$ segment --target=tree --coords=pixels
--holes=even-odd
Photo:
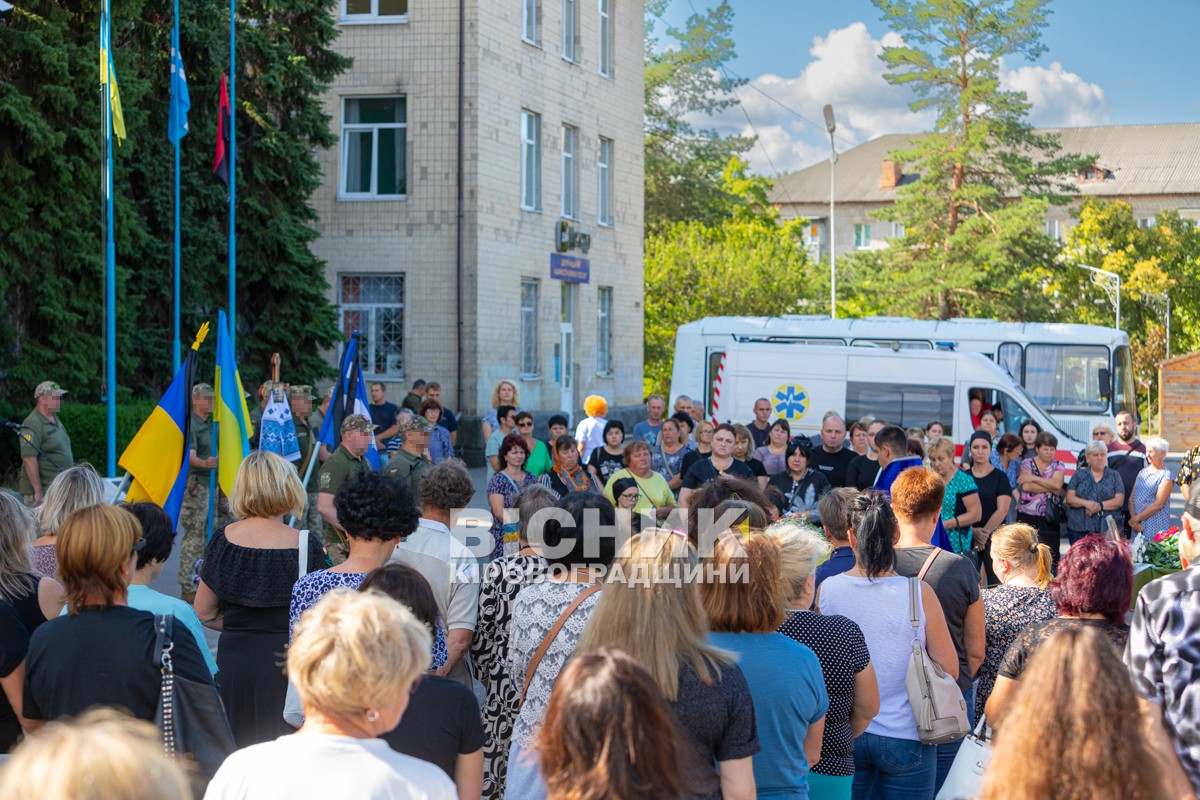
[[[918,97],[911,106],[914,111],[932,108],[937,116],[933,132],[919,137],[911,147],[892,154],[905,173],[920,177],[899,189],[897,203],[878,216],[904,223],[906,234],[880,257],[876,282],[904,290],[891,294],[893,309],[942,318],[965,314],[996,313],[1006,317],[1028,314],[1029,276],[1055,252],[1055,244],[1041,231],[1045,203],[1068,203],[1066,179],[1093,160],[1060,153],[1058,136],[1037,132],[1026,121],[1029,104],[1024,93],[1001,90],[999,83],[1000,60],[1017,56],[1034,59],[1044,51],[1039,35],[1046,24],[1046,0],[873,0],[890,26],[904,38],[904,45],[886,47],[882,55],[890,84],[910,87]]]

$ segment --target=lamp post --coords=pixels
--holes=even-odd
[[[829,134],[831,148],[830,163],[830,217],[829,226],[830,248],[830,299],[831,303],[830,312],[831,319],[836,319],[836,250],[835,241],[836,237],[835,218],[835,176],[838,157],[835,146],[834,134],[836,129],[836,124],[832,104],[826,104],[823,111],[827,130]]]
[[[1165,292],[1161,294],[1143,293],[1144,297],[1157,303],[1164,315],[1165,321],[1165,340],[1166,358],[1170,360],[1171,348],[1171,300],[1169,294]]]
[[[1092,282],[1104,289],[1110,301],[1114,305],[1116,322],[1115,326],[1119,331],[1121,328],[1121,313],[1120,296],[1121,278],[1119,274],[1109,271],[1082,264],[1071,264],[1093,273]]]

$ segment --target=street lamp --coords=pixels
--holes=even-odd
[[[1121,330],[1121,315],[1120,296],[1121,278],[1119,274],[1087,265],[1081,264],[1069,264],[1092,272],[1092,282],[1103,289],[1114,306],[1116,322],[1115,328]]]
[[[826,104],[823,111],[827,130],[829,134],[831,148],[830,165],[831,169],[830,186],[830,222],[829,226],[830,244],[830,259],[831,263],[830,292],[831,304],[830,313],[831,319],[836,319],[836,263],[835,240],[835,170],[838,157],[835,146],[834,135],[836,128],[836,123],[832,105]]]
[[[1171,324],[1171,300],[1169,294],[1165,292],[1161,294],[1147,293],[1142,293],[1145,298],[1153,301],[1158,304],[1165,317],[1165,340],[1166,358],[1170,360],[1171,346],[1170,348]]]

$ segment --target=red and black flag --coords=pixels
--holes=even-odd
[[[227,75],[222,73],[220,87],[218,123],[216,145],[213,167],[213,172],[227,184],[229,184],[229,153],[227,144],[231,125],[230,115],[231,113],[227,79]]]

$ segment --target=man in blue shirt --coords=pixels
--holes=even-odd
[[[818,503],[818,511],[825,535],[833,547],[830,557],[816,568],[814,590],[825,579],[845,572],[854,567],[856,563],[855,553],[849,542],[847,515],[849,507],[859,492],[851,487],[841,487],[827,492]]]
[[[633,427],[632,438],[644,441],[652,447],[656,445],[665,409],[665,401],[661,395],[653,394],[647,400],[646,405],[648,419],[638,423]]]
[[[908,455],[908,442],[905,430],[895,425],[888,425],[878,431],[875,438],[878,461],[880,468],[873,488],[890,495],[891,486],[901,473],[910,468],[925,468],[921,457]],[[949,537],[942,522],[939,517],[931,544],[953,553]]]

